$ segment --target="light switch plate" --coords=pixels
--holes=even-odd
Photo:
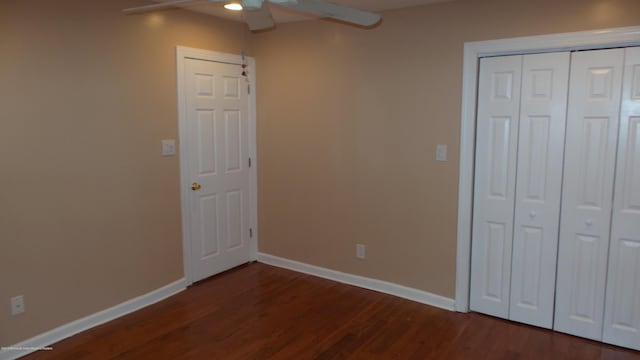
[[[162,140],[162,156],[172,156],[176,155],[176,147],[175,140],[173,139],[164,139],[166,140]]]
[[[438,144],[436,147],[436,160],[439,161],[447,161],[447,145],[443,144]]]

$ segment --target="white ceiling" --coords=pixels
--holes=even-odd
[[[376,12],[377,11],[396,9],[407,7],[437,3],[451,1],[455,0],[331,0],[330,2]],[[223,3],[209,3],[205,2],[194,5],[182,6],[187,9],[235,21],[244,21],[242,17],[242,12],[236,12],[227,10],[223,8]],[[274,20],[278,23],[307,20],[316,18],[315,16],[274,5],[270,5]],[[160,0],[152,0],[155,2],[165,2]]]

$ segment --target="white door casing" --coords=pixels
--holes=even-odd
[[[616,153],[621,86],[624,55],[624,49],[577,52],[572,53],[566,140],[558,261],[555,320],[554,329],[596,340],[602,340],[602,328],[613,187]]]
[[[255,98],[249,94],[249,84],[243,75],[242,56],[223,54],[194,49],[179,47],[177,52],[178,58],[178,81],[180,128],[181,174],[185,272],[189,284],[256,258],[256,247],[255,124]],[[249,59],[248,73],[253,75],[253,59]],[[192,189],[193,183],[197,184],[196,189]],[[249,167],[249,158],[253,163]]]
[[[552,328],[553,319],[559,220],[566,114],[570,54],[566,52],[529,55],[523,55],[522,83],[519,130],[512,261],[511,266],[511,289],[509,319],[546,328]]]
[[[497,57],[481,59],[480,70],[479,87],[485,91],[479,91],[478,104],[478,117],[474,203],[471,286],[470,306],[472,310],[504,318],[508,318],[510,286],[514,196],[515,188],[517,146],[522,60],[522,56]]]
[[[603,340],[606,342],[640,350],[640,47],[625,49],[625,58],[622,99],[620,114],[618,149],[613,206],[612,224],[609,257],[609,265],[605,306]]]

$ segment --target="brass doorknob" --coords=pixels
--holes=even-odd
[[[193,182],[191,186],[191,189],[194,191],[200,190],[201,186],[199,183],[195,182]]]

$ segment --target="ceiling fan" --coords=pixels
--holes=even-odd
[[[348,23],[363,26],[370,26],[376,24],[380,19],[380,15],[363,10],[333,3],[321,0],[241,0],[237,1],[229,0],[174,0],[160,3],[129,8],[122,10],[126,14],[138,13],[174,7],[191,5],[208,2],[215,3],[237,3],[241,4],[243,10],[243,14],[250,30],[254,31],[268,29],[275,26],[268,3],[320,16],[334,19]]]

